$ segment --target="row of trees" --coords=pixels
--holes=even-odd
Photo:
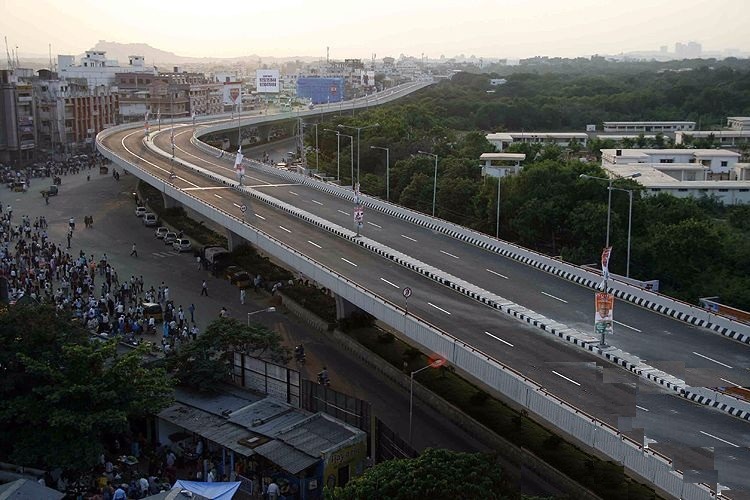
[[[575,75],[511,75],[491,98],[486,97],[487,75],[461,74],[399,102],[346,117],[329,117],[319,127],[333,129],[338,124],[364,126],[378,122],[379,126],[362,131],[359,148],[361,191],[386,198],[386,154],[369,146],[390,147],[390,201],[431,214],[434,177],[434,159],[417,153],[425,150],[438,155],[436,216],[494,235],[498,193],[500,188],[500,237],[581,264],[596,262],[604,244],[607,214],[607,192],[605,183],[581,180],[580,175],[607,176],[597,164],[579,162],[579,148],[562,149],[553,145],[513,145],[513,149],[527,154],[522,174],[500,181],[482,178],[478,158],[483,153],[495,150],[480,131],[463,132],[485,128],[475,112],[498,95],[519,107],[517,118],[534,130],[551,128],[544,102],[559,99],[578,124],[600,120],[576,106],[576,94],[595,99],[586,105],[599,113],[604,105],[606,119],[656,119],[676,116],[664,110],[679,108],[680,117],[696,117],[687,111],[695,84],[717,86],[729,93],[719,107],[712,109],[716,120],[728,114],[750,113],[750,70],[733,68],[701,69],[683,73],[579,76]],[[750,270],[743,258],[750,249],[750,230],[747,222],[750,212],[746,206],[726,207],[712,199],[679,199],[666,195],[645,197],[636,183],[623,181],[616,186],[634,191],[631,276],[644,280],[659,279],[665,292],[694,303],[701,296],[719,296],[723,302],[745,309],[750,308]],[[628,194],[614,192],[612,212],[613,272],[626,273]],[[320,133],[320,170],[337,177],[335,133]],[[348,155],[353,154],[356,168],[357,147],[341,139],[341,184],[352,185]],[[640,103],[627,114],[610,114],[612,92],[627,95],[629,101]],[[487,114],[498,128],[521,128],[504,112],[495,110]],[[670,146],[667,138],[658,135],[654,143],[642,142],[646,146]],[[593,148],[614,146],[592,140]],[[651,94],[644,108],[642,100],[647,91]]]

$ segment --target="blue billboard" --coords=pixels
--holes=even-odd
[[[319,104],[341,102],[344,98],[344,78],[325,78],[303,77],[297,79],[297,97],[300,98],[310,99],[313,104]]]

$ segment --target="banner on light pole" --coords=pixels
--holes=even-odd
[[[595,330],[597,334],[606,335],[613,333],[613,317],[614,295],[604,292],[599,292],[595,294]]]
[[[610,258],[612,250],[612,246],[604,248],[601,257],[601,264],[603,280],[603,286],[605,286],[609,278],[609,266]]]

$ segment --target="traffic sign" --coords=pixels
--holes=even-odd
[[[409,287],[405,287],[402,291],[403,296],[408,299],[412,294],[412,289]]]
[[[247,211],[247,206],[244,204],[243,203],[240,207],[241,212],[244,213]]]

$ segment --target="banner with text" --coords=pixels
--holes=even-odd
[[[256,70],[256,89],[258,93],[280,93],[279,70],[275,69],[262,69]]]

